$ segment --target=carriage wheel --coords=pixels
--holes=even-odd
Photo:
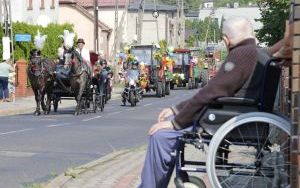
[[[100,108],[101,112],[103,112],[105,104],[105,97],[102,95],[100,98]]]
[[[290,123],[284,119],[273,114],[260,112],[254,112],[252,113],[248,113],[235,117],[223,124],[214,135],[209,145],[206,168],[212,186],[216,188],[237,187],[288,187],[289,171],[290,167],[289,158],[290,128]]]
[[[94,90],[93,93],[93,97],[92,101],[93,105],[93,112],[96,113],[97,107],[97,101],[98,103],[97,98],[97,96]]]

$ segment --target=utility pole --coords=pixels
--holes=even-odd
[[[152,15],[156,20],[156,24],[157,38],[157,42],[158,44],[160,40],[159,35],[159,31],[158,16],[160,14],[155,15],[154,13],[158,13],[157,8],[156,0],[154,0],[154,4],[155,8],[153,9],[155,9]]]
[[[176,48],[178,47],[179,35],[178,37],[179,33],[179,15],[180,7],[179,9],[180,3],[179,5],[179,0],[177,0],[176,3],[177,8],[176,13],[175,29],[175,46]]]
[[[139,5],[138,12],[137,28],[137,44],[141,44],[142,38],[142,28],[143,24],[144,8],[144,0],[141,0]]]
[[[9,47],[10,47],[9,51],[11,51],[8,53],[12,54],[14,53],[13,44],[13,35],[12,28],[11,5],[11,1],[9,0],[1,0],[0,3],[0,14],[1,20],[0,20],[2,27],[3,25],[4,31],[4,36],[9,38]],[[14,58],[13,55],[11,55],[9,56],[13,58],[12,59],[14,62]]]
[[[118,0],[115,0],[115,20],[114,31],[115,29],[114,36],[114,58],[115,56],[117,51],[118,41],[118,28],[119,30],[118,25]]]
[[[98,21],[99,23],[98,18],[98,0],[94,0],[94,40],[95,38],[94,45],[94,50],[97,54],[99,51],[99,44],[98,29]]]
[[[118,28],[118,0],[115,0],[115,17],[114,34],[114,43],[113,58],[112,57],[114,64],[114,80],[116,81],[117,76],[116,72],[117,74],[117,61],[116,57],[117,51],[117,46],[119,45]]]
[[[180,45],[183,49],[184,45],[185,29],[184,24],[185,26],[185,22],[184,7],[184,0],[181,0],[181,17],[180,21],[181,19],[181,23],[180,26],[181,24],[180,31],[181,29],[180,34],[181,37],[180,38]]]

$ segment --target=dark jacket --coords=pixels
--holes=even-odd
[[[200,89],[198,93],[191,98],[180,103],[172,108],[175,114],[175,117],[172,123],[175,129],[181,129],[185,128],[190,124],[197,113],[206,105],[210,103],[217,98],[222,97],[234,96],[236,94],[241,90],[248,89],[242,86],[247,85],[257,63],[257,54],[255,40],[253,39],[246,39],[234,47],[229,50],[229,54],[215,77],[209,81],[207,85],[201,89]]]

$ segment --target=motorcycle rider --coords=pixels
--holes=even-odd
[[[131,79],[130,81],[129,78],[129,74],[130,74],[132,70],[138,71],[138,75],[140,75],[139,67],[139,63],[137,59],[136,57],[134,60],[128,62],[127,67],[125,79],[125,87],[123,93],[121,94],[122,98],[122,102],[124,106],[126,103],[126,98],[128,98],[128,91],[127,91],[130,86]],[[138,80],[134,80],[136,84],[137,87],[139,87],[138,84]],[[135,102],[139,102],[140,97],[136,97],[137,101]],[[137,93],[139,96],[139,90],[138,88]]]

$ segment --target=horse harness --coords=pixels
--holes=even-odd
[[[45,61],[39,56],[35,56],[37,57],[33,57],[30,59],[29,70],[31,74],[37,77],[45,77],[48,73],[48,75],[52,75],[51,74],[47,69],[45,65]],[[39,63],[40,65],[40,66],[38,65]]]

